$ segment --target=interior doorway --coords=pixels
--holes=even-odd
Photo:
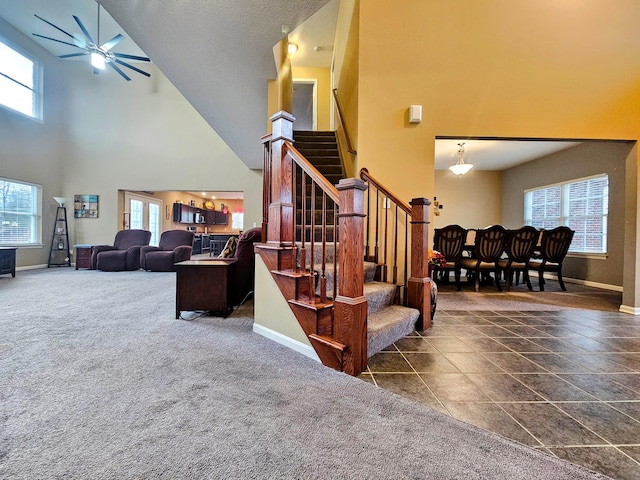
[[[317,80],[313,79],[293,79],[293,114],[295,118],[294,130],[317,130]]]
[[[123,229],[140,229],[149,230],[151,233],[150,245],[158,246],[160,236],[162,232],[162,212],[163,202],[159,199],[126,191],[125,196],[123,219]]]

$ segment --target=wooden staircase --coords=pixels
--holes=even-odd
[[[296,132],[295,148],[291,141],[293,136],[292,117],[284,112],[272,116],[273,124],[272,135],[263,137],[264,152],[263,243],[255,247],[323,364],[355,376],[366,368],[368,358],[413,330],[428,329],[430,289],[427,262],[421,252],[427,252],[428,199],[413,199],[412,207],[402,204],[405,228],[411,223],[411,275],[406,274],[403,285],[396,284],[397,274],[390,282],[381,272],[402,270],[402,265],[398,266],[398,242],[387,239],[388,218],[384,218],[384,234],[374,233],[376,254],[365,259],[365,236],[369,239],[369,229],[377,228],[382,211],[376,208],[375,213],[365,213],[365,192],[373,188],[371,180],[343,179],[334,136],[329,132]],[[388,202],[391,198],[376,188],[375,201]],[[387,260],[387,250],[392,251],[393,266],[379,265],[381,259]],[[404,270],[408,271],[408,260],[407,233],[405,237]],[[305,156],[296,146],[307,152]]]
[[[333,185],[337,185],[344,177],[342,164],[340,156],[335,132],[331,131],[293,131],[294,146],[308,161],[312,165]]]
[[[335,186],[344,178],[342,165],[339,153],[335,132],[327,131],[294,131],[294,145],[296,149],[330,184]],[[306,242],[310,240],[312,229],[315,233],[315,240],[320,241],[322,234],[319,228],[312,228],[311,210],[314,210],[313,226],[320,226],[324,222],[327,226],[327,235],[333,239],[335,229],[333,208],[323,211],[322,206],[323,197],[319,195],[313,195],[311,182],[306,182],[305,187],[305,208],[302,208],[303,195],[296,196],[296,220],[298,227],[296,238],[300,239],[302,235],[301,230],[304,222]],[[301,186],[302,169],[296,169],[296,182]],[[314,209],[310,206],[313,198],[315,202]],[[305,221],[301,221],[304,213]]]

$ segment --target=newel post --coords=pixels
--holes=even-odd
[[[276,244],[280,246],[293,246],[294,242],[293,204],[292,193],[292,177],[293,173],[291,161],[287,160],[283,148],[286,141],[293,142],[293,123],[295,119],[292,115],[284,111],[280,111],[271,117],[272,124],[271,149],[271,169],[270,173],[271,202],[269,206],[269,219],[267,227],[267,243]]]
[[[408,281],[408,306],[420,310],[420,315],[416,323],[416,330],[420,331],[428,329],[431,325],[430,312],[431,288],[428,263],[428,251],[429,207],[432,203],[426,198],[415,198],[410,202],[411,208],[411,256],[410,277]]]
[[[357,375],[367,367],[367,301],[363,291],[364,277],[364,195],[367,185],[359,179],[350,178],[341,180],[337,186],[339,192],[340,210],[339,214],[338,281],[338,293],[334,303],[334,338],[348,347],[343,358],[343,371],[351,375]]]

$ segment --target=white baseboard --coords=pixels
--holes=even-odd
[[[623,292],[623,287],[615,285],[607,284],[585,280],[569,278],[563,277],[563,280],[567,283],[579,284],[582,285],[597,288],[613,291],[619,292]],[[557,280],[557,276],[550,276],[548,277]],[[544,278],[547,278],[546,274]]]
[[[640,315],[640,308],[636,307],[632,307],[624,305],[620,305],[619,310],[620,312],[635,315]]]
[[[34,270],[35,269],[47,268],[49,266],[46,264],[41,264],[39,265],[33,265],[16,267],[16,271]]]
[[[254,332],[267,338],[319,362],[321,361],[313,348],[298,341],[283,335],[275,331],[258,324],[254,323],[253,328]]]

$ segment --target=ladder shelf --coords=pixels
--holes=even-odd
[[[66,207],[62,206],[57,207],[57,208],[53,231],[49,258],[48,267],[57,266],[71,266],[70,250],[69,243]]]

